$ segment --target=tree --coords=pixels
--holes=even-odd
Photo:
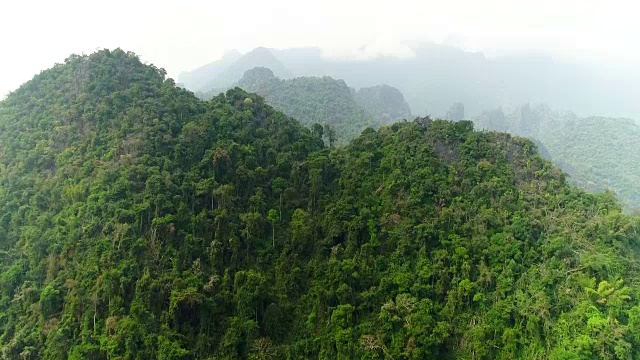
[[[328,124],[324,124],[324,130],[323,132],[326,136],[328,140],[330,148],[333,148],[336,140],[336,134],[334,128]]]
[[[324,130],[321,124],[315,123],[314,122],[313,129],[313,135],[321,139],[323,138]]]
[[[270,209],[268,213],[268,215],[267,220],[271,223],[272,227],[272,245],[275,249],[275,226],[278,221],[279,223],[279,216],[278,211],[274,209]]]

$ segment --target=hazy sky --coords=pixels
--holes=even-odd
[[[138,53],[143,59],[167,70],[171,77],[219,58],[225,49],[237,49],[244,52],[258,46],[282,48],[298,46],[320,46],[332,57],[359,57],[386,54],[410,56],[409,45],[421,41],[443,42],[492,55],[523,51],[546,52],[558,57],[612,64],[623,62],[629,64],[640,60],[638,6],[633,1],[547,0],[524,1],[516,0],[451,1],[405,0],[382,1],[372,0],[282,0],[202,1],[188,0],[172,1],[122,0],[98,1],[62,0],[58,1],[2,0],[0,4],[0,30],[2,55],[0,59],[0,94],[5,95],[38,72],[64,60],[70,53],[90,53],[99,48],[121,48]]]

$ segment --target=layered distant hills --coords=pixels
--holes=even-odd
[[[596,116],[586,117],[570,112],[554,112],[551,107],[576,109],[585,114],[640,114],[639,104],[626,96],[639,84],[629,84],[629,79],[616,81],[616,91],[612,91],[612,78],[606,81],[584,65],[562,64],[540,56],[491,58],[444,46],[425,45],[415,49],[416,57],[408,59],[384,58],[355,61],[326,60],[319,49],[305,48],[281,50],[258,48],[242,56],[233,52],[207,67],[217,69],[214,77],[201,70],[183,74],[180,79],[194,77],[200,82],[185,82],[186,87],[206,89],[213,95],[239,82],[246,90],[261,94],[273,106],[311,126],[315,123],[329,124],[335,127],[343,142],[354,137],[364,128],[410,117],[409,107],[404,105],[406,99],[414,113],[428,113],[451,120],[473,118],[480,128],[503,131],[532,138],[553,161],[571,175],[572,181],[584,188],[592,191],[613,190],[629,210],[640,210],[640,176],[636,175],[635,166],[640,160],[637,142],[640,135],[637,122],[627,118]],[[242,77],[241,71],[264,65],[272,70],[261,83]],[[293,78],[301,75],[329,75],[346,80],[337,81],[325,76]],[[533,101],[546,102],[548,106],[518,106]],[[363,88],[350,94],[347,85]],[[513,110],[505,112],[499,108]]]
[[[569,174],[574,182],[583,188],[593,191],[613,190],[629,210],[640,210],[640,173],[637,168],[640,163],[640,125],[634,120],[623,118],[611,118],[594,116],[582,118],[571,112],[554,111],[547,105],[538,104],[533,106],[526,104],[506,113],[501,109],[486,111],[473,120],[478,128],[510,132],[510,133],[535,139],[547,150],[551,160]]]
[[[348,87],[344,81],[334,79],[330,77],[301,77],[285,80],[277,78],[270,69],[259,67],[247,71],[237,84],[240,88],[262,95],[270,105],[288,115],[300,120],[305,125],[310,127],[315,124],[328,125],[334,128],[338,142],[345,143],[359,135],[361,131],[368,127],[376,127],[402,119],[411,119],[411,110],[400,92],[396,89],[386,85],[381,85],[356,91]]]
[[[634,100],[634,94],[640,93],[640,73],[621,68],[609,69],[599,66],[564,62],[547,56],[531,55],[488,57],[480,53],[469,52],[443,45],[422,44],[413,47],[414,56],[409,58],[379,57],[362,60],[340,60],[327,58],[319,48],[266,49],[258,48],[238,58],[236,53],[227,54],[221,59],[194,71],[181,74],[178,80],[191,90],[207,92],[212,89],[224,89],[231,83],[239,80],[244,72],[255,67],[266,67],[271,69],[277,77],[284,78],[299,76],[329,76],[343,80],[350,86],[358,88],[387,84],[400,90],[416,115],[430,114],[435,117],[444,117],[451,103],[464,102],[468,118],[476,116],[487,109],[499,107],[514,108],[523,103],[532,102],[548,103],[553,108],[573,109],[580,114],[599,114],[618,117],[622,116],[640,119],[640,103]],[[210,74],[202,70],[215,68],[217,72]]]
[[[336,128],[342,143],[354,137],[367,126],[377,126],[391,121],[410,117],[409,104],[414,113],[428,113],[451,120],[473,118],[480,128],[503,131],[532,138],[544,153],[571,176],[573,182],[590,191],[613,190],[629,210],[640,210],[640,177],[634,169],[640,160],[638,123],[628,118],[596,116],[584,117],[571,112],[554,112],[550,107],[575,109],[584,114],[640,114],[639,103],[628,98],[628,93],[640,83],[629,83],[636,76],[630,73],[628,79],[616,81],[616,91],[611,91],[614,77],[608,77],[606,81],[591,69],[583,65],[562,64],[545,57],[534,56],[487,58],[483,55],[438,45],[424,45],[414,49],[416,57],[408,59],[388,58],[355,61],[338,61],[324,58],[320,49],[300,48],[280,50],[259,48],[239,57],[237,53],[231,53],[208,66],[217,70],[216,76],[210,76],[202,71],[183,74],[181,79],[196,75],[202,85],[202,78],[210,79],[200,89],[208,88],[210,94],[216,94],[234,84],[264,96],[271,105],[311,127],[314,123],[329,124]],[[242,78],[241,70],[251,71],[254,67],[265,65],[271,69],[271,73],[263,73],[264,80],[254,82],[256,74]],[[533,101],[546,102],[548,106],[518,106]],[[337,81],[326,76],[312,77],[299,75],[329,75],[346,80]],[[346,84],[362,89],[350,93]],[[185,85],[197,90],[199,84],[192,82]]]

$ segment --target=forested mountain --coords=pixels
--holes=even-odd
[[[415,114],[430,114],[437,117],[444,117],[451,104],[461,102],[465,104],[468,118],[475,117],[485,110],[498,107],[513,108],[525,102],[544,102],[555,108],[572,109],[581,114],[602,114],[640,119],[640,103],[634,100],[635,94],[640,93],[640,72],[620,67],[611,69],[601,66],[566,62],[543,55],[527,54],[516,56],[498,56],[490,57],[480,53],[466,51],[449,46],[425,43],[412,46],[414,57],[400,58],[382,56],[368,59],[354,60],[343,60],[327,58],[319,48],[267,49],[294,76],[329,76],[342,79],[351,86],[357,88],[387,84],[400,90]],[[254,63],[252,67],[259,66],[271,68],[268,64]],[[222,88],[212,80],[210,88]],[[241,79],[242,73],[237,73],[235,80]],[[196,88],[189,88],[193,90],[208,90]]]
[[[567,184],[561,172],[539,157],[532,142],[505,134],[473,131],[472,123],[420,120],[366,130],[349,145],[330,150],[316,133],[267,105],[257,96],[235,88],[206,102],[175,86],[160,68],[143,64],[133,53],[103,50],[89,56],[74,56],[34,77],[0,103],[0,344],[3,359],[422,359],[426,358],[507,359],[632,359],[640,352],[638,219],[623,214],[609,194],[590,195]]]
[[[548,150],[551,160],[570,175],[573,182],[590,191],[613,190],[629,211],[640,211],[640,173],[636,170],[640,160],[640,125],[633,120],[622,118],[591,117],[581,118],[570,112],[557,112],[542,104],[531,106],[527,104],[519,107],[512,112],[506,114],[500,109],[485,112],[474,120],[479,128],[509,132],[513,134],[530,137],[538,140]]]
[[[400,119],[410,119],[412,114],[410,108],[403,95],[399,90],[386,84],[362,88],[359,88],[355,94],[355,100],[362,108],[366,109],[369,113],[373,114],[380,123],[387,124]]]
[[[285,80],[277,78],[270,69],[258,67],[246,72],[237,85],[247,91],[256,93],[265,98],[268,104],[290,116],[294,117],[310,128],[315,124],[328,125],[335,130],[336,142],[343,144],[359,135],[361,131],[368,127],[378,127],[382,124],[388,124],[396,120],[407,119],[411,118],[411,112],[401,93],[396,89],[386,85],[382,85],[370,88],[364,88],[356,91],[348,87],[344,81],[326,77],[301,77]]]

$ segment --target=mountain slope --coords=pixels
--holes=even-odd
[[[629,210],[640,210],[640,176],[635,170],[640,160],[640,126],[634,120],[599,117],[580,118],[573,113],[565,112],[555,112],[545,105],[524,105],[508,114],[498,110],[486,112],[474,120],[479,127],[512,133],[537,139],[547,148],[551,159],[570,175],[573,182],[579,186],[592,191],[614,190]]]
[[[387,124],[400,119],[411,119],[411,111],[401,92],[397,89],[385,84],[375,86],[359,89],[355,94],[355,99],[358,104],[376,117],[382,123]]]
[[[561,172],[540,158],[532,142],[500,133],[475,132],[471,123],[421,120],[368,129],[348,145],[330,151],[318,136],[292,119],[266,105],[260,97],[235,89],[206,102],[175,86],[158,67],[143,65],[133,53],[104,50],[88,56],[75,56],[38,75],[0,103],[0,344],[3,359],[247,359],[460,358],[482,359],[579,358],[629,359],[640,351],[638,219],[624,215],[610,194],[590,195],[568,185]]]
[[[365,353],[372,357],[403,358],[485,358],[489,359],[572,358],[623,358],[636,351],[638,342],[633,318],[639,309],[632,288],[638,288],[638,237],[631,232],[633,220],[623,215],[608,195],[588,195],[567,185],[559,171],[540,159],[529,141],[504,134],[472,132],[470,122],[451,123],[430,120],[411,124],[398,124],[367,132],[350,144],[336,159],[342,169],[337,193],[329,205],[325,222],[342,224],[330,228],[333,261],[327,265],[328,275],[345,268],[351,270],[355,280],[345,279],[345,295],[336,292],[336,307],[331,316],[331,324],[347,334],[356,334]],[[354,348],[347,354],[339,352],[348,347],[348,337],[341,337],[336,352],[327,357],[355,358],[362,354]],[[616,334],[615,327],[622,332],[604,341],[600,334]],[[359,216],[347,217],[354,209],[359,209]],[[608,306],[627,308],[615,310]]]

